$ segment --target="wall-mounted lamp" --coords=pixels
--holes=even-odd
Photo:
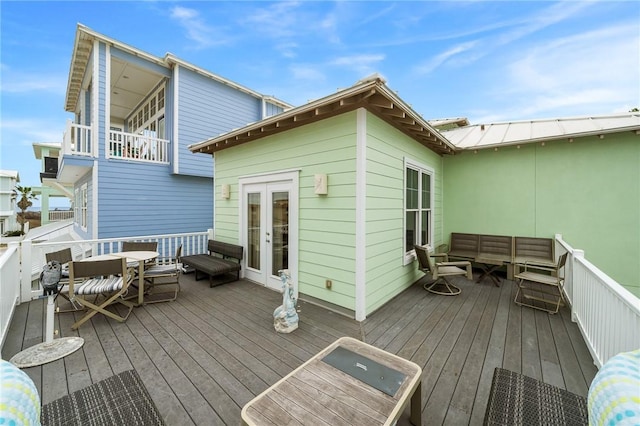
[[[316,195],[327,195],[328,191],[328,178],[326,174],[315,174],[314,177],[314,191]]]
[[[228,184],[222,184],[221,187],[221,195],[222,199],[229,199],[230,197],[230,185]]]

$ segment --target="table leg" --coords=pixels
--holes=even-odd
[[[410,417],[410,421],[413,425],[418,426],[422,426],[422,414],[421,391],[421,378],[411,398]]]
[[[139,293],[138,294],[138,305],[143,305],[144,297],[144,261],[139,261],[139,272],[138,279],[139,277],[138,289]]]
[[[483,272],[479,277],[475,283],[479,283],[485,278],[483,277],[487,276],[492,280],[496,287],[500,287],[500,282],[499,278],[494,275],[494,271],[495,271],[502,265],[490,265],[480,264],[481,268],[482,268]]]

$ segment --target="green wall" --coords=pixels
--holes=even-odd
[[[599,138],[594,136],[577,139],[573,142],[564,141],[530,144],[512,147],[464,152],[444,159],[444,229],[446,237],[452,232],[461,232],[544,237],[553,238],[557,232],[573,247],[584,250],[587,259],[636,295],[640,296],[640,140],[636,134],[629,132]]]
[[[419,279],[423,274],[417,270],[415,261],[404,266],[404,163],[405,157],[434,169],[434,190],[433,231],[434,247],[442,242],[442,157],[433,152],[372,114],[367,112],[366,219],[366,311],[368,315]]]
[[[299,292],[355,311],[355,200],[356,112],[351,112],[215,153],[215,228],[216,238],[233,242],[238,242],[238,177],[300,168],[299,207],[299,241],[298,288]],[[315,195],[314,190],[314,174],[328,174],[328,195]],[[220,196],[220,185],[225,183],[231,184],[231,199],[223,200]],[[331,291],[325,288],[325,279],[333,280]]]

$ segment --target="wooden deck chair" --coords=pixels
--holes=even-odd
[[[559,257],[557,264],[551,267],[542,266],[538,264],[526,263],[519,265],[525,269],[514,276],[518,287],[514,302],[519,305],[541,310],[554,314],[558,312],[560,307],[564,304],[564,293],[563,289],[564,277],[559,273],[566,263],[567,253],[565,253]],[[537,305],[534,301],[542,302]]]
[[[159,262],[144,271],[145,289],[145,294],[149,290],[150,296],[145,303],[151,303],[176,300],[178,294],[180,290],[180,275],[182,271],[182,265],[180,261],[182,249],[182,244],[177,249],[174,258],[164,262]],[[173,293],[155,293],[155,289],[170,285],[174,287]],[[164,297],[160,295],[169,295]]]
[[[126,259],[122,258],[98,261],[72,261],[69,265],[69,298],[89,310],[83,317],[72,325],[72,329],[76,329],[82,324],[99,312],[118,321],[123,322],[127,319],[133,307],[133,303],[127,301],[122,298],[127,292],[131,279],[126,263]],[[128,307],[127,315],[120,315],[105,309],[109,306],[118,302]],[[93,296],[93,301],[88,299]]]
[[[414,248],[419,264],[419,269],[426,274],[432,276],[433,282],[428,282],[423,285],[424,289],[432,293],[449,296],[460,294],[461,289],[451,283],[448,279],[449,276],[466,275],[468,280],[472,280],[472,267],[470,261],[441,262],[433,263],[430,256],[425,247],[415,245]]]
[[[69,262],[73,261],[72,251],[69,247],[55,252],[46,253],[45,258],[47,263],[51,261],[57,261],[62,266],[61,274],[61,278],[59,282],[57,294],[54,299],[56,303],[58,296],[62,296],[65,299],[70,302],[73,308],[63,310],[57,309],[56,312],[71,312],[84,309],[83,308],[70,300],[68,295],[69,273]]]

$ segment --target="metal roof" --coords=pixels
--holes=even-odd
[[[598,136],[626,131],[633,131],[640,135],[640,112],[632,112],[622,114],[582,117],[546,119],[471,125],[440,131],[459,150],[491,148],[529,143],[589,136]]]
[[[438,131],[386,86],[384,80],[376,74],[358,82],[353,86],[326,97],[316,100],[265,119],[189,146],[190,151],[211,154],[224,149],[235,146],[340,114],[360,108],[364,108],[430,149],[439,154],[453,154],[455,149]]]

